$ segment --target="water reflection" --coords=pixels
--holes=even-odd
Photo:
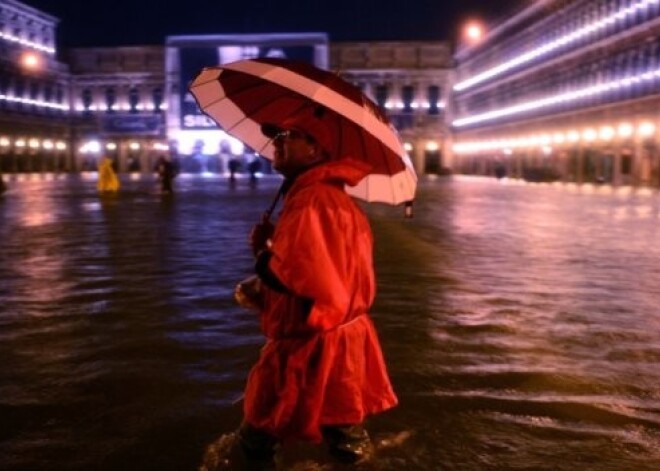
[[[377,469],[547,469],[658,470],[660,433],[660,253],[658,220],[660,196],[655,192],[594,186],[524,184],[473,179],[452,182],[438,179],[423,183],[413,220],[403,220],[401,208],[365,205],[373,222],[379,291],[373,311],[401,406],[369,423],[375,437],[404,431],[412,434],[402,445],[381,452]],[[221,178],[189,178],[178,180],[175,194],[163,199],[150,179],[126,178],[119,194],[108,198],[97,195],[94,178],[23,178],[0,202],[0,359],[1,456],[3,469],[195,469],[207,444],[221,434],[232,431],[240,419],[240,397],[245,376],[262,343],[256,317],[236,307],[232,299],[233,283],[249,274],[252,263],[245,240],[250,227],[270,201],[279,182],[266,179],[253,188],[244,180],[231,185]]]

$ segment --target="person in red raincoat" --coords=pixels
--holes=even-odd
[[[376,331],[369,315],[376,289],[372,257],[373,241],[369,223],[364,213],[345,191],[343,186],[357,184],[369,171],[368,164],[349,158],[334,159],[327,152],[331,138],[321,119],[310,112],[300,114],[277,125],[264,125],[261,130],[272,139],[275,147],[273,167],[285,176],[283,208],[275,228],[266,221],[254,227],[250,242],[257,257],[255,282],[238,284],[236,294],[238,301],[259,308],[262,329],[268,339],[257,363],[250,372],[245,390],[244,421],[237,437],[245,456],[268,460],[273,458],[277,443],[291,440],[326,441],[332,454],[344,461],[358,462],[372,453],[369,437],[362,424],[366,417],[395,407],[397,399],[390,382]]]

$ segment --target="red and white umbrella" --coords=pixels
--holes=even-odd
[[[334,138],[331,154],[334,158],[349,157],[365,161],[371,165],[372,172],[355,186],[346,188],[349,194],[369,202],[381,202],[395,205],[413,201],[418,178],[396,131],[380,108],[358,89],[335,74],[306,63],[284,59],[263,58],[238,61],[220,66],[205,68],[191,84],[190,90],[202,110],[223,129],[265,157],[272,160],[274,148],[270,139],[261,133],[261,125],[265,123],[279,123],[313,105],[324,108],[323,118]]]

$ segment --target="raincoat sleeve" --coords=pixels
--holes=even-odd
[[[347,269],[349,261],[347,260],[350,234],[344,230],[345,222],[341,209],[331,204],[329,209],[326,203],[317,200],[293,209],[278,222],[272,245],[273,254],[269,266],[277,278],[295,295],[313,300],[313,304],[306,323],[314,329],[325,330],[333,328],[340,324],[346,317],[351,304]]]
[[[280,293],[284,293],[289,294],[289,290],[282,283],[272,271],[269,266],[270,261],[273,255],[269,250],[263,250],[257,255],[257,259],[255,265],[255,270],[260,279],[270,288]]]

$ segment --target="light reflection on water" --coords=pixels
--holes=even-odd
[[[413,436],[398,448],[382,451],[377,469],[586,469],[660,470],[660,250],[660,197],[657,192],[600,186],[538,185],[470,179],[423,182],[414,220],[403,220],[401,208],[369,207],[375,234],[379,292],[373,312],[401,406],[369,422],[375,436],[409,430]],[[235,306],[231,298],[235,282],[250,273],[251,263],[245,240],[250,227],[270,201],[278,182],[264,179],[256,189],[243,180],[233,187],[219,178],[180,178],[176,195],[161,197],[151,179],[125,178],[120,194],[98,197],[93,178],[30,178],[10,182],[10,190],[0,201],[0,359],[0,453],[3,469],[196,469],[206,443],[235,428],[240,418],[240,396],[245,376],[262,342],[256,319]]]

